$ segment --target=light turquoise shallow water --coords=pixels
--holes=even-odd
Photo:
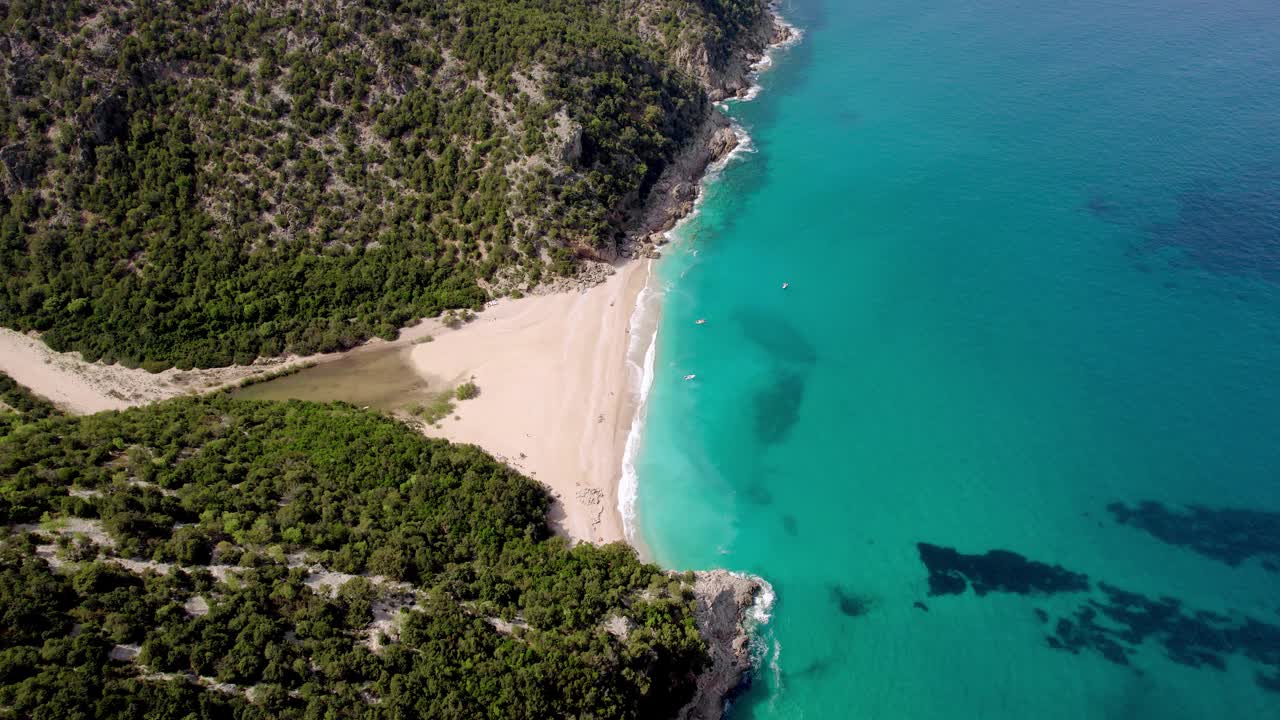
[[[759,630],[763,666],[732,718],[1280,718],[1280,694],[1258,680],[1280,672],[1280,598],[1280,573],[1268,568],[1280,536],[1280,465],[1280,5],[1258,0],[1067,0],[1055,4],[997,0],[793,0],[782,11],[806,32],[803,43],[780,54],[757,100],[731,107],[757,148],[724,170],[660,268],[667,288],[639,471],[638,530],[656,561],[681,568],[725,567],[765,575],[778,594],[771,623]],[[977,554],[999,548],[1090,576],[1089,592],[931,595],[919,541]],[[1100,582],[1155,598],[1176,597],[1189,623],[1097,621],[1112,630],[1144,631],[1124,665],[1106,661],[1103,642],[1088,641],[1074,653],[1049,646],[1058,621],[1088,607],[1116,609]],[[1166,542],[1107,511],[1108,503],[1148,501],[1261,511],[1255,515],[1214,515],[1223,525],[1170,524],[1185,542]],[[1195,540],[1256,551],[1234,566],[1187,546]],[[1197,663],[1169,658],[1189,642],[1212,656]],[[1230,617],[1206,630],[1198,609]]]

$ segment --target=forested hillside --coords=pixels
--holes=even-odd
[[[689,583],[641,563],[625,545],[568,547],[545,526],[548,498],[538,484],[501,465],[477,449],[425,438],[392,420],[342,404],[260,403],[213,396],[85,417],[57,417],[18,427],[0,441],[0,521],[9,529],[0,542],[0,717],[46,718],[321,717],[400,718],[664,718],[688,701],[707,654],[692,617]]]
[[[737,39],[764,18],[764,0],[403,0],[250,2],[246,0],[116,2],[13,0],[0,22],[0,268],[0,326],[39,330],[52,348],[149,368],[227,365],[263,355],[339,350],[447,308],[478,307],[492,290],[527,288],[552,273],[571,274],[578,258],[610,254],[661,173],[710,112],[706,78],[729,57]]]

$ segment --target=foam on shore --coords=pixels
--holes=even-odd
[[[630,544],[635,545],[635,507],[638,494],[638,477],[635,465],[641,443],[649,392],[653,381],[658,317],[661,297],[653,288],[653,270],[651,266],[646,285],[639,293],[630,323],[631,333],[627,357],[630,391],[635,395],[634,411],[624,447],[621,472],[617,492],[618,512],[622,521],[624,537]]]
[[[642,445],[648,398],[653,382],[662,297],[669,288],[658,286],[654,269],[650,268],[645,287],[639,292],[629,325],[631,333],[627,355],[630,386],[627,391],[634,396],[634,411],[625,443],[617,490],[617,510],[622,522],[624,537],[634,547],[639,547],[636,529],[636,504],[639,490],[636,464]],[[699,191],[692,210],[664,234],[668,242],[673,244],[682,238],[681,230],[698,215],[707,196],[706,186],[717,178],[726,166],[742,156],[756,152],[751,136],[740,123],[733,122],[731,128],[738,141],[734,149],[708,166],[699,183]],[[776,21],[788,31],[785,39],[768,47],[762,57],[751,66],[753,84],[745,95],[732,100],[739,102],[749,101],[758,95],[762,87],[758,76],[772,65],[772,54],[799,41],[803,34],[783,19],[775,3],[771,8]],[[772,606],[772,588],[766,584],[766,591],[770,598],[768,607]],[[767,611],[760,624],[768,622]]]
[[[755,99],[763,89],[760,79],[761,75],[773,66],[774,61],[773,56],[776,51],[788,48],[799,43],[802,39],[804,34],[802,30],[787,22],[780,12],[778,3],[772,3],[771,9],[776,22],[783,28],[787,36],[782,40],[770,45],[760,59],[750,66],[752,84],[744,94],[736,98],[731,98],[726,101],[745,102]]]

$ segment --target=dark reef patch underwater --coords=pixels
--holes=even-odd
[[[817,352],[813,345],[786,314],[761,308],[757,308],[750,311],[743,309],[736,314],[736,319],[745,338],[763,350],[768,357],[778,361],[780,365],[804,368],[812,367],[818,360]]]
[[[848,591],[843,586],[832,584],[830,588],[831,594],[841,613],[846,616],[855,618],[864,616],[874,608],[875,601],[871,596]]]
[[[778,8],[804,32],[803,42],[777,56],[755,101],[724,104],[749,139],[708,185],[695,215],[676,229],[654,272],[663,303],[641,445],[635,454],[635,535],[660,563],[681,569],[727,567],[768,578],[777,600],[756,637],[757,672],[729,719],[851,718],[1025,720],[1280,720],[1271,626],[1280,626],[1280,569],[1262,514],[1280,508],[1280,54],[1277,0],[1020,1],[785,0]],[[1123,501],[1126,522],[1106,508]]]
[[[1202,179],[1195,182],[1177,197],[1177,214],[1174,221],[1158,224],[1149,229],[1148,240],[1141,247],[1142,252],[1174,251],[1176,266],[1198,268],[1216,274],[1258,278],[1280,285],[1280,169],[1265,167],[1241,174],[1226,182]],[[1104,215],[1110,215],[1111,207],[1104,202],[1096,207]]]
[[[1201,505],[1189,505],[1182,512],[1155,501],[1145,501],[1133,506],[1117,502],[1107,507],[1117,522],[1142,530],[1166,543],[1182,547],[1234,567],[1252,558],[1257,558],[1263,568],[1271,572],[1280,572],[1280,516],[1280,512],[1226,508],[1212,508]]]
[[[993,550],[981,555],[965,555],[956,550],[926,543],[918,543],[919,556],[929,570],[930,596],[961,594],[971,585],[975,593],[980,596],[993,592],[1015,593],[1023,595],[1083,591],[1089,588],[1087,576],[1057,566],[1029,560],[1019,554],[1004,550]]]
[[[1166,597],[1155,599],[1099,581],[1096,593],[1054,623],[1049,613],[1040,607],[1032,610],[1038,621],[1052,627],[1044,639],[1051,648],[1077,654],[1088,649],[1116,665],[1132,666],[1131,658],[1149,640],[1160,646],[1169,660],[1187,667],[1226,670],[1228,656],[1239,655],[1255,663],[1255,683],[1268,691],[1280,693],[1280,627],[1237,612],[1230,616],[1209,611],[1185,609],[1179,599]],[[1027,595],[1049,595],[1092,592],[1093,586],[1087,576],[1061,567],[1031,560],[1008,550],[993,550],[983,554],[964,554],[954,549],[918,542],[919,557],[929,571],[930,596],[961,594],[971,585],[978,597],[994,592]]]
[[[754,397],[756,438],[762,443],[769,444],[780,442],[785,439],[792,428],[800,420],[800,408],[804,398],[805,382],[802,375],[792,372],[784,372],[776,382],[757,391]]]
[[[765,310],[750,312],[744,310],[737,314],[736,319],[745,338],[765,352],[774,364],[771,381],[755,389],[752,395],[755,439],[762,445],[773,445],[783,442],[800,419],[808,378],[817,359],[816,349],[785,315]]]

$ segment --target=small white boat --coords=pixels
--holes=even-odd
[[[695,374],[687,374],[689,375],[685,375],[683,379],[687,381],[697,378]]]
[[[788,282],[784,282],[781,287],[785,290],[786,289],[789,287],[790,283]]]
[[[697,319],[694,324],[701,325],[702,325],[706,323],[706,319]]]

